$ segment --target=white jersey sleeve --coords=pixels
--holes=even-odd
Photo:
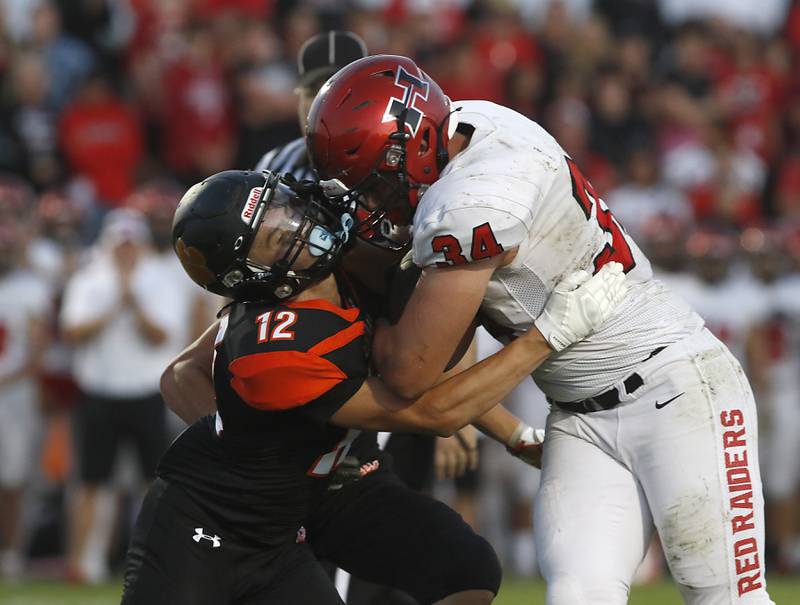
[[[460,265],[488,258],[517,247],[524,241],[528,233],[528,227],[523,220],[504,210],[489,205],[490,200],[484,200],[484,204],[464,206],[436,213],[434,217],[426,218],[415,232],[412,248],[413,260],[418,267]]]

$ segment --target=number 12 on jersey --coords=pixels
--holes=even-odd
[[[294,340],[295,336],[294,331],[288,329],[297,321],[296,312],[284,310],[276,312],[273,319],[273,310],[260,315],[255,319],[258,326],[258,343],[264,343],[277,340]],[[272,326],[272,330],[270,332],[270,326]]]
[[[604,265],[611,261],[620,262],[626,274],[635,267],[636,263],[622,227],[616,220],[605,203],[597,194],[589,181],[584,176],[571,158],[565,157],[570,172],[574,197],[584,212],[587,220],[591,220],[594,216],[601,229],[611,236],[611,241],[606,243],[604,247],[594,260],[595,274]]]

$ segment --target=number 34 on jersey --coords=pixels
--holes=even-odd
[[[622,227],[571,158],[565,157],[569,170],[571,180],[573,197],[583,212],[587,221],[594,221],[606,234],[606,243],[593,259],[595,273],[607,263],[613,261],[619,262],[627,273],[635,267],[636,263]],[[433,252],[444,256],[445,261],[437,261],[436,266],[441,267],[456,266],[496,256],[505,250],[498,241],[488,221],[473,228],[471,242],[462,243],[455,235],[449,234],[439,235],[430,240]]]

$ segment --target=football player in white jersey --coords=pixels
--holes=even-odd
[[[24,489],[35,473],[36,451],[41,423],[37,377],[46,343],[46,321],[50,308],[51,294],[44,281],[31,271],[23,267],[20,261],[25,252],[21,226],[4,219],[0,223],[0,578],[16,578],[23,572],[23,525],[21,521]]]
[[[350,192],[334,203],[362,204],[361,235],[379,234],[383,243],[399,232],[395,225],[412,224],[414,263],[424,270],[397,324],[380,326],[374,340],[375,361],[385,382],[406,397],[426,389],[439,378],[478,314],[495,335],[510,339],[535,324],[556,352],[532,375],[551,403],[544,449],[542,481],[535,508],[536,543],[550,605],[626,603],[631,579],[656,527],[672,572],[687,603],[769,603],[764,574],[763,500],[758,463],[756,413],[752,392],[737,360],[706,328],[700,316],[652,276],[650,264],[559,144],[542,127],[510,109],[483,101],[452,102],[410,58],[375,55],[355,62],[334,75],[322,88],[309,113],[307,140],[312,162],[323,180]],[[613,316],[586,338],[569,346],[562,343],[542,305],[562,277],[576,270],[594,273],[614,260],[627,272],[628,296]]]

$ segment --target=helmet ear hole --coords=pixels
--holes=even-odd
[[[418,155],[421,156],[427,153],[430,148],[431,128],[427,126],[422,133],[418,153]]]

